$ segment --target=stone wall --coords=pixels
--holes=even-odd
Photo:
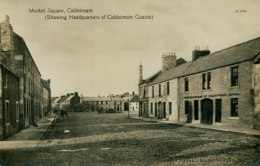
[[[166,71],[174,67],[175,65],[176,67],[176,57],[175,53],[170,52],[168,53],[163,53],[162,58],[162,72]]]

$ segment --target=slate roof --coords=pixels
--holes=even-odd
[[[136,96],[132,97],[133,98],[129,101],[132,102],[139,102],[139,96]]]
[[[41,81],[43,85],[43,87],[50,91],[51,91],[49,82],[48,81],[41,78]]]
[[[209,70],[216,68],[222,67],[241,62],[247,61],[253,59],[260,50],[260,37],[257,38],[231,47],[230,47],[213,53],[206,56],[200,58],[193,62],[191,66],[184,71],[181,75],[181,77]]]
[[[125,100],[122,98],[112,97],[113,98],[107,97],[83,97],[82,100],[85,101],[112,101],[110,100],[115,101],[121,100],[121,101]]]
[[[61,100],[59,101],[60,103],[64,102],[67,98],[67,96],[61,96]]]
[[[53,102],[59,98],[60,97],[51,97],[51,102]]]
[[[192,64],[192,62],[189,62],[185,63],[181,65],[175,67],[167,71],[166,71],[160,75],[153,81],[148,85],[151,85],[157,84],[159,83],[173,79],[179,77],[185,70],[186,69]]]
[[[66,100],[70,100],[76,95],[72,94],[74,95],[70,95]]]
[[[161,70],[157,72],[153,75],[145,80],[142,80],[142,81],[139,85],[146,83],[148,83],[152,81],[157,78],[161,73],[162,75],[162,71]]]

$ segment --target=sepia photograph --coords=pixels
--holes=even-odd
[[[88,165],[147,165],[151,166],[214,165],[255,166],[260,164],[260,9],[260,0],[0,0],[0,166],[10,166],[23,165],[27,166],[50,165],[71,166]]]

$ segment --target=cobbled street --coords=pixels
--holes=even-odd
[[[58,121],[52,124],[40,140],[22,141],[3,141],[6,143],[1,145],[1,165],[187,165],[191,164],[214,165],[259,165],[260,145],[259,137],[243,134],[205,129],[178,125],[159,123],[152,121],[146,121],[134,119],[128,119],[127,112],[121,113],[115,113],[99,114],[96,112],[87,113],[82,111],[81,113],[69,113],[67,117],[60,117]]]

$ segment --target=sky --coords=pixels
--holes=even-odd
[[[9,15],[14,32],[23,37],[38,68],[43,79],[51,79],[52,96],[60,96],[69,93],[77,92],[86,96],[93,96],[115,94],[138,92],[139,70],[139,65],[142,61],[144,79],[162,69],[162,52],[175,52],[177,58],[184,58],[187,62],[192,60],[192,52],[196,46],[208,46],[211,53],[224,49],[260,36],[260,0],[148,0],[26,0],[0,0],[0,22],[5,21],[5,15]],[[79,20],[68,19],[69,15],[80,16],[99,16],[100,19],[93,19]],[[93,13],[68,13],[67,8],[76,9],[92,9]],[[134,19],[107,19],[108,15],[134,16]],[[67,20],[60,20],[56,19],[46,20],[46,15],[59,16],[67,16]],[[30,13],[28,9],[45,9],[45,13]],[[146,16],[151,15],[153,19],[135,19],[135,15]],[[58,10],[63,9],[66,13],[48,13],[48,9]],[[106,15],[105,20],[100,17]]]

